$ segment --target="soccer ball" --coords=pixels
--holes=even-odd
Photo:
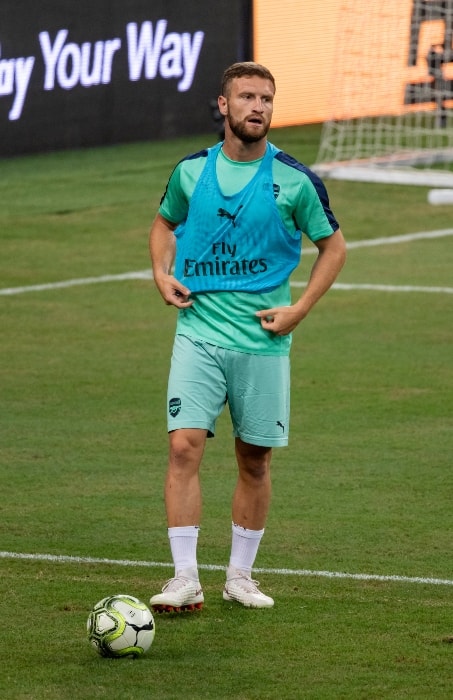
[[[87,620],[87,633],[89,641],[99,654],[104,657],[123,657],[127,656],[138,657],[142,655],[151,647],[155,634],[155,625],[153,615],[147,606],[135,597],[123,594],[118,594],[101,599],[93,608]]]

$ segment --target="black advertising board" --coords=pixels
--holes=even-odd
[[[225,67],[234,61],[250,59],[250,3],[243,0],[198,0],[192,3],[185,0],[81,0],[77,4],[71,0],[3,0],[0,4],[0,155],[6,155],[143,140],[154,140],[210,131],[214,129],[210,101],[218,96],[220,77]]]

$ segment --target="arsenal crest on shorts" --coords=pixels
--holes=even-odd
[[[172,417],[176,417],[180,412],[181,408],[181,399],[179,398],[171,398],[169,402],[169,412]]]

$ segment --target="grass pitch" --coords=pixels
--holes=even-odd
[[[273,502],[266,532],[256,563],[263,590],[276,598],[273,610],[246,610],[222,600],[221,592],[230,543],[230,497],[236,477],[228,414],[221,417],[216,438],[208,443],[202,469],[204,511],[198,551],[206,602],[202,613],[156,618],[156,638],[148,655],[139,661],[98,658],[86,641],[85,624],[91,605],[111,593],[129,593],[147,601],[172,573],[165,528],[162,487],[166,461],[165,388],[175,321],[175,310],[165,307],[149,279],[97,282],[89,279],[148,269],[147,232],[171,169],[182,156],[215,141],[209,137],[11,159],[0,163],[0,294],[1,366],[0,481],[2,485],[0,559],[1,656],[0,697],[17,700],[63,700],[69,698],[265,700],[395,698],[451,698],[453,643],[451,481],[453,445],[452,416],[452,238],[447,236],[360,247],[366,240],[452,228],[452,207],[430,207],[426,188],[328,182],[332,205],[351,248],[339,282],[351,287],[332,289],[294,333],[292,356],[292,411],[290,447],[274,451]],[[307,127],[273,131],[272,141],[309,165],[314,160],[320,129]],[[308,251],[292,280],[297,284],[306,281],[313,257]],[[86,283],[26,292],[27,286],[86,279]]]

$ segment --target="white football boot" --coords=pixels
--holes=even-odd
[[[152,596],[150,600],[150,605],[155,612],[180,612],[197,610],[203,608],[204,597],[200,582],[188,576],[191,572],[184,570],[176,573],[176,576],[167,581],[162,589],[162,593]]]
[[[271,608],[274,604],[274,600],[270,597],[258,590],[259,582],[252,579],[247,573],[229,566],[227,573],[227,578],[223,593],[223,599],[227,601],[235,601],[247,607],[258,608]]]

